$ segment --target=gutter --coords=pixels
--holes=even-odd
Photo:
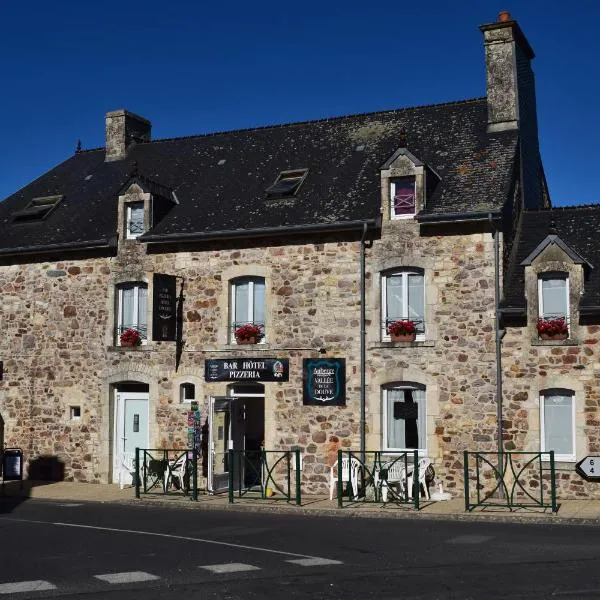
[[[116,248],[117,244],[115,237],[110,239],[91,240],[87,241],[31,246],[23,246],[11,248],[6,248],[0,249],[0,256],[16,256],[49,252],[61,250],[82,250],[106,248],[107,249]]]
[[[229,230],[213,231],[206,233],[200,233],[196,232],[188,233],[156,234],[146,234],[137,238],[140,242],[152,244],[167,244],[184,242],[203,241],[218,239],[253,238],[255,237],[310,233],[350,231],[360,231],[366,225],[371,229],[380,227],[381,217],[374,219],[355,221],[324,223],[292,226],[261,228],[257,228],[245,230]]]
[[[416,218],[417,222],[424,224],[440,224],[466,222],[475,222],[488,221],[491,223],[492,218],[497,219],[501,218],[501,211],[491,211],[482,212],[478,211],[476,212],[470,212],[450,213],[417,215]]]
[[[367,222],[363,222],[363,230],[360,242],[360,426],[360,452],[362,465],[366,465],[366,296],[365,273],[365,253],[366,255],[365,241],[368,228]]]

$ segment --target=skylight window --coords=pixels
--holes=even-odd
[[[266,191],[269,197],[283,197],[295,195],[308,173],[308,169],[302,169],[304,170],[284,171],[280,173],[277,179]]]
[[[62,195],[55,195],[57,196],[40,197],[32,199],[23,210],[16,211],[13,215],[13,222],[29,222],[40,221],[46,218],[59,203],[63,197]]]

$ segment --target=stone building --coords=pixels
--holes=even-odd
[[[24,447],[28,461],[51,455],[64,463],[66,478],[92,482],[118,481],[132,447],[185,448],[188,444],[187,415],[192,401],[197,402],[213,448],[225,447],[229,437],[245,448],[302,449],[304,490],[323,493],[338,449],[417,450],[433,459],[438,477],[453,493],[461,492],[462,450],[497,450],[499,437],[507,448],[540,448],[539,390],[570,389],[576,396],[578,458],[594,445],[593,357],[600,327],[582,322],[594,318],[592,296],[588,308],[576,307],[577,294],[595,261],[581,249],[575,229],[561,237],[550,233],[533,246],[527,232],[558,211],[551,211],[538,145],[532,50],[517,23],[503,12],[498,22],[482,26],[487,68],[486,98],[184,138],[151,140],[151,122],[124,110],[106,114],[106,147],[81,151],[0,203],[0,272],[3,378],[0,382],[0,408],[7,444]],[[545,271],[568,273],[571,329],[567,342],[536,342],[536,276]],[[416,328],[414,341],[395,341],[387,330],[391,323],[409,319]],[[208,489],[223,487],[214,453],[208,451]],[[259,327],[258,343],[248,344],[235,333],[248,322]],[[167,296],[179,298],[161,313],[163,283]],[[573,481],[564,489],[579,494],[582,485]],[[127,346],[127,329],[141,344]]]

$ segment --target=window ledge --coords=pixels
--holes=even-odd
[[[371,348],[386,348],[401,347],[399,348],[408,347],[435,347],[435,340],[416,340],[414,341],[402,341],[398,342],[384,341],[379,342],[371,345]]]
[[[532,346],[579,346],[579,341],[573,338],[568,338],[564,340],[543,340],[535,338],[530,341]]]
[[[154,349],[153,345],[147,344],[143,344],[138,346],[118,346],[116,345],[108,346],[107,350],[110,352],[126,352],[130,351],[133,352],[137,352]]]

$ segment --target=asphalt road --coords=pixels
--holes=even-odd
[[[0,597],[25,599],[53,597],[87,599],[266,599],[409,599],[600,598],[600,527],[415,520],[312,517],[272,513],[249,513],[125,505],[28,500],[15,506],[0,499]]]

